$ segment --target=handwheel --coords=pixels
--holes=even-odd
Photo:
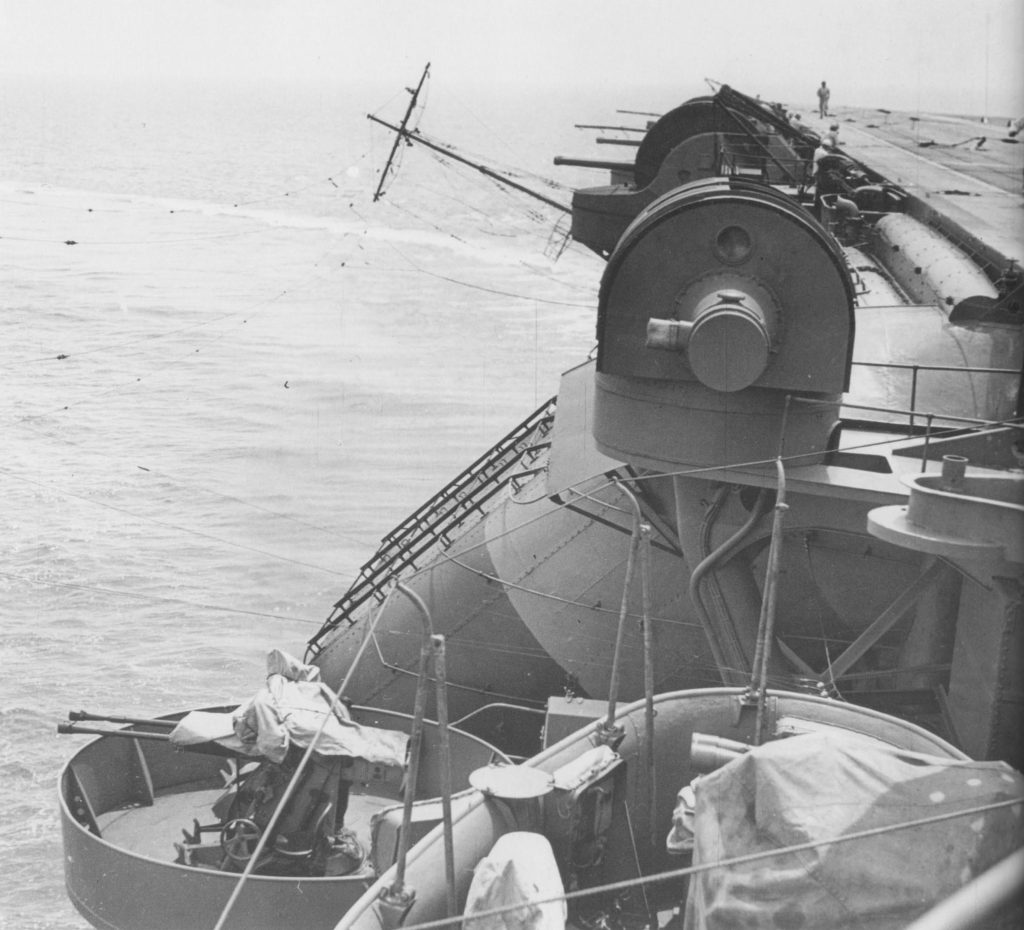
[[[226,856],[233,861],[240,864],[248,862],[252,857],[262,833],[261,829],[254,821],[244,818],[236,818],[225,824],[220,831],[220,842]]]

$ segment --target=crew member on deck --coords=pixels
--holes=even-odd
[[[817,94],[819,101],[819,117],[823,120],[828,114],[828,108],[830,95],[830,91],[824,79],[817,90]]]
[[[819,177],[821,170],[821,160],[835,151],[834,147],[826,140],[822,140],[821,144],[814,150],[812,158],[811,176],[813,184],[819,182]]]

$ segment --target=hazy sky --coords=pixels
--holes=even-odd
[[[706,76],[773,99],[792,98],[799,87],[809,103],[821,78],[834,87],[833,102],[1008,115],[1024,112],[1024,0],[731,0],[719,3],[680,0],[311,0],[0,0],[0,78],[12,74],[89,76],[275,79],[283,75],[345,82],[367,77],[411,83],[427,60],[433,61],[434,81],[604,85],[610,88],[649,84],[691,86]]]

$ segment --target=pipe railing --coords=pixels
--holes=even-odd
[[[930,365],[903,363],[855,361],[851,365],[859,367],[906,371],[911,372],[910,399],[910,411],[891,411],[894,413],[907,414],[909,422],[909,429],[913,432],[915,416],[925,416],[923,412],[917,411],[917,400],[920,374],[924,372],[940,372],[985,375],[998,375],[1019,376],[1020,372],[1014,369],[972,366]],[[933,413],[933,417],[955,420],[959,418]],[[855,409],[858,405],[844,404]],[[880,408],[860,408],[880,410]]]

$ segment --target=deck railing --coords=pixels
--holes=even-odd
[[[884,362],[854,361],[852,365],[857,367],[904,371],[910,372],[909,409],[894,409],[861,405],[854,403],[844,403],[843,406],[850,409],[861,409],[894,414],[907,417],[909,434],[914,434],[918,428],[915,421],[920,418],[934,419],[979,426],[998,425],[999,421],[977,417],[967,417],[954,415],[938,411],[919,410],[917,406],[920,374],[927,372],[958,373],[968,375],[989,375],[1022,377],[1022,372],[1014,369],[973,366],[930,365]],[[1020,410],[1020,398],[1016,407]]]

